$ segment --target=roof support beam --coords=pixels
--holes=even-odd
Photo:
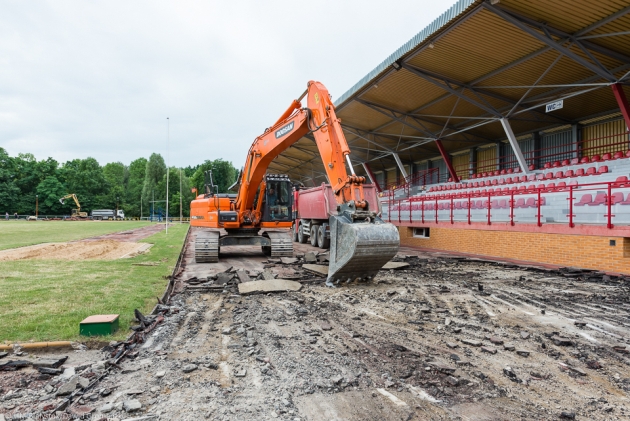
[[[515,135],[514,134],[508,120],[505,117],[500,120],[503,127],[509,142],[514,152],[518,162],[522,170],[525,174],[529,174],[529,168],[521,150]]]
[[[444,148],[440,139],[436,139],[436,144],[445,163],[451,176],[452,180],[456,183],[460,181],[458,176],[453,166],[449,155]]]
[[[373,184],[374,184],[376,188],[378,193],[382,192],[381,186],[379,184],[375,176],[372,171],[370,166],[369,163],[362,163],[362,165],[366,173],[369,177],[372,183]]]
[[[625,121],[627,128],[630,128],[630,106],[624,91],[623,90],[623,85],[618,83],[611,86],[616,99]]]
[[[405,179],[409,176],[408,175],[405,168],[400,159],[399,155],[396,153],[392,153],[392,155],[394,158],[398,166],[401,173]]]
[[[483,6],[487,9],[495,14],[541,42],[547,45],[569,58],[570,58],[582,66],[608,81],[613,82],[615,81],[615,77],[607,69],[603,69],[596,65],[584,59],[569,49],[566,48],[559,44],[551,38],[535,30],[503,9],[490,4],[484,1]]]
[[[435,134],[423,127],[422,128],[411,124],[400,118],[397,114],[405,115],[404,114],[395,112],[367,101],[360,99],[356,99],[356,101],[372,109],[397,121],[402,124],[411,128],[417,131],[424,133],[431,138],[435,138]]]

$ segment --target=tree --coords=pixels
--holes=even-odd
[[[212,170],[212,176],[214,184],[218,186],[220,193],[226,193],[231,185],[235,182],[239,171],[233,166],[231,162],[221,159],[217,159],[213,161],[207,160],[199,166],[191,178],[193,186],[197,188],[200,193],[204,192],[204,188],[205,180],[204,175],[205,171]]]
[[[125,195],[125,206],[123,206],[126,216],[139,217],[141,209],[140,202],[144,183],[148,160],[145,158],[140,158],[131,162],[128,168],[128,176],[127,187]],[[148,203],[144,202],[142,208],[144,214],[148,213]]]
[[[66,194],[66,188],[55,176],[49,176],[41,182],[37,187],[36,191],[39,197],[39,212],[43,214],[56,215],[60,215],[68,212],[66,208],[58,200]],[[74,202],[70,205],[74,208]]]
[[[157,189],[158,185],[164,178],[166,174],[166,167],[164,160],[160,154],[153,153],[147,162],[146,166],[145,177],[142,192],[142,197],[143,203],[147,205],[147,211],[149,208],[149,203],[153,200],[155,192],[155,200],[165,200],[164,195],[159,196],[159,192]],[[164,205],[160,206],[158,205],[156,208],[160,207],[164,210]]]
[[[105,164],[103,168],[103,173],[104,177],[107,181],[107,192],[104,196],[104,207],[113,207],[117,204],[121,209],[125,199],[125,194],[128,177],[128,168],[123,164],[119,162]]]
[[[6,212],[12,213],[17,211],[17,208],[20,196],[20,190],[14,182],[14,176],[15,172],[14,161],[3,148],[0,148],[0,213],[4,214]]]
[[[72,193],[76,194],[81,204],[82,210],[88,211],[107,205],[107,182],[103,174],[103,170],[99,164],[94,158],[89,157],[85,159],[76,159],[65,163],[59,171],[59,179],[67,188],[66,193]]]
[[[36,189],[39,184],[48,176],[55,176],[58,168],[58,163],[54,159],[50,158],[38,162],[32,154],[24,154],[20,153],[17,157],[13,158],[13,182],[20,192],[17,200],[14,206],[14,210],[21,214],[29,214],[33,212],[34,208]]]

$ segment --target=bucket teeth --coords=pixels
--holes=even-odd
[[[346,282],[358,279],[372,279],[382,267],[398,252],[400,241],[398,230],[395,226],[378,219],[368,222],[352,222],[347,216],[330,216],[331,237],[330,260],[327,285],[332,285],[333,281],[341,281]]]

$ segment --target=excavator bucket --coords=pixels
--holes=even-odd
[[[354,221],[345,214],[331,216],[329,221],[330,225],[331,245],[330,250],[328,278],[326,284],[331,286],[342,281],[352,281],[358,278],[363,279],[372,279],[383,266],[398,252],[400,241],[398,230],[393,224],[387,223],[378,218],[374,220],[364,220]]]

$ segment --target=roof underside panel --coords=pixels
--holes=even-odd
[[[397,167],[391,153],[397,153],[405,165],[428,159],[441,159],[434,140],[441,139],[446,150],[452,153],[504,141],[506,137],[499,119],[507,118],[516,135],[523,137],[538,131],[547,131],[618,112],[618,106],[609,85],[618,81],[628,84],[630,79],[630,0],[501,0],[497,2],[483,2],[479,0],[460,0],[431,24],[398,49],[336,101],[337,115],[341,118],[355,168],[361,174],[360,163],[368,162],[377,170]],[[286,150],[273,166],[274,170],[286,172],[301,180],[325,181],[325,172],[315,144],[311,139],[302,139],[294,147]],[[556,100],[565,100],[562,108],[549,113],[545,112],[545,105]]]

